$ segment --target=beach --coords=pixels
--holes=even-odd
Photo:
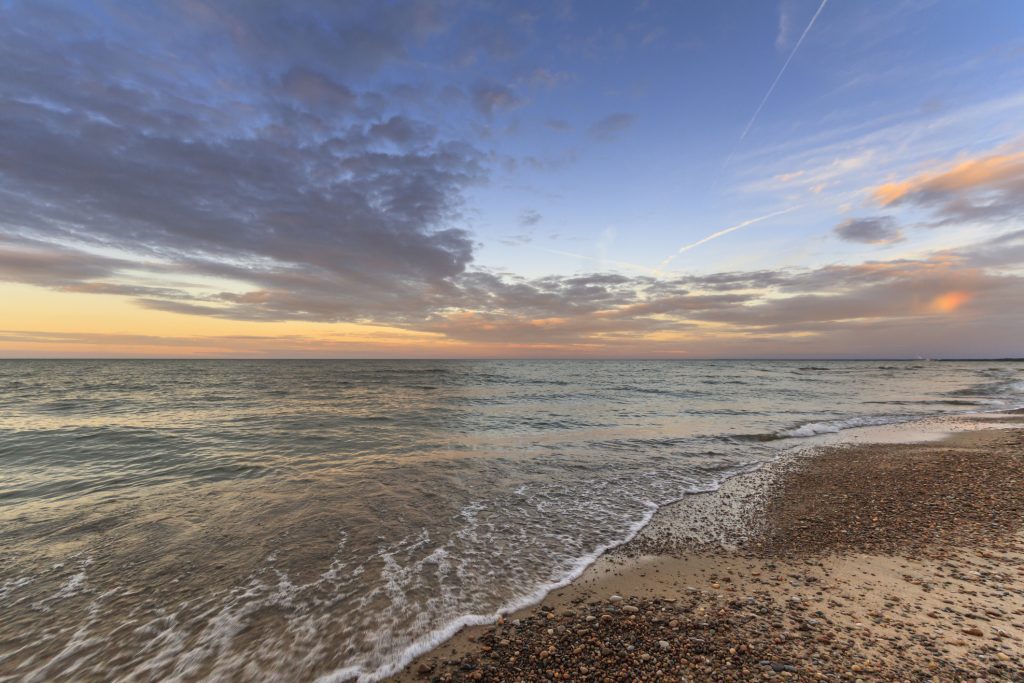
[[[795,450],[751,474],[731,478],[716,492],[689,496],[660,510],[632,540],[605,553],[572,583],[549,594],[540,604],[499,618],[496,624],[466,628],[451,640],[409,664],[398,680],[537,680],[844,680],[1023,681],[1024,673],[1024,429],[1022,410],[1008,413],[938,418],[905,425],[850,431],[830,442]]]

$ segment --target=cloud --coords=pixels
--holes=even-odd
[[[452,339],[518,354],[524,351],[621,354],[690,353],[715,356],[791,354],[934,355],[962,353],[966,342],[981,352],[1008,354],[1012,344],[1006,337],[984,341],[978,329],[996,329],[1005,334],[1024,333],[1024,322],[1017,313],[1019,297],[1024,293],[1024,277],[990,272],[971,263],[966,252],[941,252],[922,259],[871,262],[857,265],[684,276],[672,279],[595,273],[585,276],[526,279],[469,272],[462,280],[465,306],[457,313],[438,313],[422,327]],[[707,325],[714,325],[714,335],[702,334]]]
[[[0,237],[0,280],[59,288],[87,281],[109,277],[119,270],[129,266],[129,262],[91,254],[44,243],[23,242],[19,243]]]
[[[1024,262],[1024,229],[1018,229],[949,253],[953,256],[962,258],[966,264],[976,267],[995,269],[1020,267]]]
[[[368,136],[386,140],[400,147],[407,146],[428,144],[435,138],[437,131],[434,126],[410,119],[399,115],[395,115],[382,122],[374,124],[368,129]]]
[[[655,44],[667,34],[667,29],[663,26],[659,26],[645,33],[640,40],[641,45],[646,47]]]
[[[551,70],[544,68],[537,68],[523,80],[530,85],[536,87],[542,87],[550,90],[569,82],[573,81],[575,78],[574,74],[564,71]]]
[[[790,295],[763,298],[752,305],[702,312],[693,316],[701,319],[757,329],[763,332],[808,333],[836,335],[844,329],[891,325],[896,320],[903,324],[916,319],[924,324],[938,317],[948,320],[950,316],[969,314],[977,321],[979,317],[999,318],[1011,314],[1014,298],[1020,294],[1024,279],[1014,276],[993,274],[966,264],[957,259],[942,255],[927,259],[867,263],[854,266],[831,266],[814,270],[793,273],[786,277],[781,290]]]
[[[168,39],[194,35],[198,37],[195,47],[211,53],[225,47],[244,57],[246,62],[254,61],[262,64],[328,64],[330,70],[345,75],[362,75],[373,73],[387,63],[408,58],[409,45],[445,28],[439,8],[426,3],[406,2],[384,3],[337,3],[315,0],[299,6],[273,3],[254,4],[243,0],[212,1],[208,0],[191,0],[190,2],[150,8],[134,7],[130,13],[119,7],[120,14],[106,19],[119,19],[122,26],[131,26]],[[71,15],[79,27],[88,21],[84,15]],[[104,35],[103,31],[95,31],[92,35]]]
[[[526,101],[521,98],[509,87],[493,83],[478,83],[472,89],[471,93],[473,104],[480,113],[489,118],[498,113],[515,109],[523,105]]]
[[[545,121],[544,125],[548,128],[555,131],[562,132],[568,131],[572,129],[572,127],[567,121],[560,119],[549,119]]]
[[[969,159],[944,169],[923,173],[905,180],[883,184],[872,192],[873,197],[881,206],[913,205],[933,210],[939,219],[939,224],[977,220],[999,220],[1019,217],[1024,209],[1024,152],[1012,154],[998,154]]]
[[[779,16],[778,27],[775,42],[776,51],[783,52],[789,48],[791,40],[791,36],[793,28],[792,15],[792,3],[788,0],[783,0],[779,8]]]
[[[905,238],[897,226],[895,219],[889,216],[878,216],[876,217],[852,218],[845,220],[835,227],[833,231],[841,240],[869,244],[888,244],[901,241]]]
[[[464,191],[486,178],[485,155],[466,142],[441,136],[435,127],[416,117],[407,97],[344,85],[341,76],[357,81],[406,52],[404,44],[431,23],[416,12],[328,5],[295,7],[284,21],[277,6],[256,9],[196,3],[176,23],[159,14],[179,9],[137,6],[124,10],[135,15],[108,41],[82,41],[77,36],[102,33],[89,17],[64,10],[60,22],[33,4],[9,6],[0,25],[0,85],[8,96],[0,104],[0,234],[23,246],[22,253],[2,265],[9,278],[96,290],[143,292],[146,285],[124,267],[223,281],[219,288],[264,293],[261,301],[231,301],[208,285],[189,303],[177,295],[158,305],[245,319],[361,320],[373,315],[398,318],[417,314],[473,262],[473,240],[459,225]],[[376,30],[346,46],[313,53],[307,47],[351,32],[369,20]],[[168,62],[153,37],[165,23],[178,58]],[[214,27],[229,37],[209,42]]]
[[[526,209],[521,214],[519,219],[520,225],[527,226],[536,226],[542,219],[542,215],[534,209]]]
[[[357,97],[348,87],[336,82],[322,74],[299,65],[288,69],[281,79],[281,87],[283,92],[312,107],[324,107],[337,110],[351,107],[356,103]]]
[[[632,114],[623,112],[611,114],[596,122],[590,127],[589,132],[592,137],[599,140],[610,140],[633,125],[636,120],[636,116]]]

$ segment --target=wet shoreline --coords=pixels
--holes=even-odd
[[[1024,505],[1015,494],[1024,479],[1024,430],[1024,414],[957,417],[846,435],[842,443],[803,449],[756,472],[731,479],[715,493],[691,496],[661,509],[633,540],[606,553],[572,584],[552,592],[540,605],[507,616],[498,625],[469,628],[404,669],[399,680],[710,680],[782,679],[801,680],[893,680],[937,677],[941,680],[1024,680],[1024,540]]]

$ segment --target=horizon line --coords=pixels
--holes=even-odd
[[[656,356],[585,356],[577,357],[555,356],[488,356],[474,357],[470,356],[450,357],[365,357],[241,356],[21,356],[0,356],[0,362],[15,361],[212,361],[428,361],[432,362],[447,361],[668,361],[697,361],[701,362],[716,361],[850,361],[949,362],[960,361],[981,362],[985,361],[1024,362],[1024,356],[933,357],[885,356],[874,357],[862,356],[827,356],[823,357],[805,356],[752,357]]]

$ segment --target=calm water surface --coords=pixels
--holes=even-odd
[[[597,361],[442,362],[408,361],[0,361],[0,679],[37,680],[317,680],[378,679],[461,627],[537,599],[550,587],[576,575],[597,553],[636,532],[657,507],[757,466],[801,436],[943,412],[993,409],[1024,404],[1024,364],[997,362],[621,362]]]

